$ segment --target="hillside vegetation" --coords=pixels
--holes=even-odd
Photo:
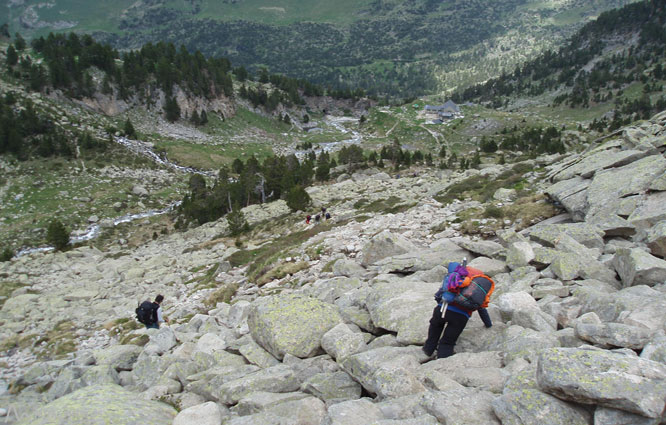
[[[138,48],[149,42],[167,41],[182,43],[191,51],[200,50],[207,56],[226,57],[256,73],[263,65],[275,73],[283,73],[325,85],[372,88],[375,93],[405,96],[422,94],[485,80],[557,43],[573,33],[581,24],[605,10],[631,3],[627,0],[547,2],[528,0],[504,0],[492,2],[461,0],[442,2],[427,0],[379,0],[330,4],[322,1],[283,0],[276,2],[253,0],[236,2],[201,0],[186,2],[162,0],[105,3],[103,7],[88,3],[59,0],[46,7],[3,0],[0,4],[9,10],[10,31],[24,31],[31,37],[43,35],[52,30],[83,31],[110,42],[117,48]]]

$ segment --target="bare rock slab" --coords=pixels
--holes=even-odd
[[[632,356],[600,350],[568,348],[555,348],[542,351],[538,359],[537,368],[537,383],[540,389],[559,398],[585,404],[598,405],[618,409],[652,418],[660,417],[666,405],[666,365]]]
[[[171,425],[177,412],[174,408],[166,404],[142,399],[137,394],[124,389],[118,385],[108,384],[97,386],[91,386],[83,388],[56,400],[20,420],[16,425],[64,425],[79,424],[102,425]]]

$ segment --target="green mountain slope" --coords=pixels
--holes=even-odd
[[[525,0],[480,1],[386,0],[336,2],[289,0],[270,2],[259,0],[227,1],[195,0],[190,1],[160,0],[85,2],[69,0],[58,0],[47,5],[36,1],[15,2],[3,0],[0,5],[8,11],[10,31],[22,31],[28,36],[42,35],[51,30],[68,30],[90,32],[120,48],[136,48],[147,42],[172,41],[214,56],[226,56],[235,64],[254,70],[265,65],[272,71],[309,79],[318,83],[369,87],[380,93],[407,95],[436,91],[483,80],[554,45],[603,11],[626,4],[631,0],[564,1],[548,2]]]

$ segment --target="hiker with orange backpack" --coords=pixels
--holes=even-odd
[[[452,262],[448,264],[448,272],[443,281],[442,286],[435,295],[435,299],[438,303],[433,312],[429,327],[427,339],[422,349],[429,358],[437,349],[437,358],[444,358],[453,355],[456,342],[474,311],[478,312],[486,328],[490,328],[492,324],[490,317],[486,309],[491,295],[494,290],[494,282],[480,270],[465,266],[467,261],[463,259],[463,264]]]

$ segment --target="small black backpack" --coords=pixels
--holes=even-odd
[[[149,325],[157,322],[156,313],[156,309],[153,302],[147,300],[141,303],[135,310],[137,319],[141,324]]]

